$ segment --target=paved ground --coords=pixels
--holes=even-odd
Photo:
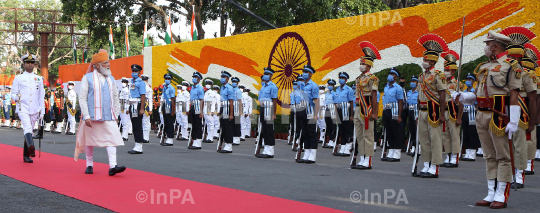
[[[317,163],[312,165],[294,163],[294,154],[286,142],[278,139],[274,159],[258,159],[253,156],[254,146],[254,139],[248,139],[239,146],[234,146],[232,154],[216,154],[216,143],[203,145],[203,150],[187,150],[187,141],[176,141],[173,147],[160,147],[154,133],[149,144],[144,144],[144,155],[132,155],[126,154],[134,145],[132,136],[125,146],[118,148],[118,163],[127,167],[185,179],[253,192],[354,212],[470,212],[487,211],[488,209],[474,206],[475,202],[486,196],[485,161],[478,157],[476,162],[461,162],[459,168],[441,168],[439,179],[423,179],[411,177],[412,158],[403,154],[401,162],[382,162],[376,156],[373,162],[374,168],[368,171],[352,170],[348,167],[350,158],[332,156],[330,149],[319,149]],[[81,201],[23,183],[4,176],[0,176],[0,211],[87,211],[98,212],[107,210]],[[512,190],[510,194],[509,207],[503,211],[531,212],[540,207],[536,199],[540,194],[540,174],[526,177],[525,188],[516,192]],[[42,142],[42,151],[70,157],[73,156],[75,136],[57,135],[46,133],[45,138]],[[0,143],[22,147],[22,130],[0,128]],[[105,149],[96,148],[93,159],[97,162],[108,163]],[[351,193],[360,192],[362,199],[356,203],[351,201]],[[386,204],[384,202],[385,192],[388,196]],[[380,157],[380,149],[374,154]],[[39,159],[35,159],[35,164],[39,164]],[[78,172],[84,172],[84,168],[80,168]],[[378,193],[381,198],[379,203],[377,197]],[[35,207],[28,207],[34,202]]]

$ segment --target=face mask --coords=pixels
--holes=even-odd
[[[72,89],[73,89],[73,86],[70,86],[67,88]]]
[[[399,82],[399,84],[402,88],[403,87],[405,86],[405,82]]]
[[[360,65],[360,70],[361,72],[365,72],[367,69],[367,65]]]
[[[465,84],[467,87],[471,88],[473,86],[471,81],[466,81]]]
[[[138,77],[138,73],[137,72],[133,72],[132,75],[132,77],[133,79],[137,79]]]
[[[224,84],[226,83],[226,79],[225,78],[221,78],[220,81],[223,85]]]
[[[424,69],[428,69],[432,66],[427,62],[422,62],[422,66]]]
[[[487,57],[491,57],[492,53],[491,49],[490,51],[491,47],[489,46],[485,46],[484,48],[484,52]]]
[[[237,83],[232,83],[233,88],[236,88],[237,87]]]
[[[270,80],[270,76],[268,75],[264,75],[262,78],[263,81],[269,81]]]
[[[193,78],[192,81],[195,85],[198,81],[198,79],[197,78]]]
[[[411,81],[410,86],[412,88],[416,88],[416,83],[412,83]]]
[[[328,86],[328,90],[331,91],[333,90],[333,86]]]
[[[394,76],[390,75],[388,75],[387,80],[389,82],[394,82]]]
[[[296,90],[298,90],[298,86],[297,85],[293,85],[293,89]]]
[[[205,86],[207,89],[211,89],[211,85],[205,85]]]
[[[241,92],[244,92],[244,89],[240,89]]]
[[[452,76],[451,72],[444,72],[444,73],[446,77],[446,78],[450,78]]]
[[[186,86],[182,86],[182,90],[186,91],[187,89],[187,87]]]
[[[339,79],[339,83],[342,85],[344,85],[346,83],[345,79]]]
[[[309,79],[309,73],[303,73],[302,76],[304,79]]]
[[[171,80],[165,80],[165,84],[168,85],[170,84]]]
[[[324,92],[324,90],[319,90],[319,94],[323,94]]]

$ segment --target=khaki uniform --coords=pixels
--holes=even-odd
[[[354,120],[354,124],[356,129],[355,133],[357,137],[358,147],[358,155],[361,156],[372,157],[374,154],[374,121],[369,120],[371,116],[372,108],[371,99],[372,91],[378,91],[378,85],[379,79],[374,75],[368,72],[361,74],[356,80],[357,84],[355,94],[357,106],[355,110]]]
[[[521,114],[522,113],[519,123],[519,128],[513,136],[514,152],[514,164],[517,169],[522,170],[526,169],[527,165],[527,154],[528,146],[526,130],[529,124],[529,115],[526,115],[522,106]],[[532,77],[529,72],[523,72],[521,80],[523,86],[519,92],[520,98],[527,98],[527,93],[530,92],[536,91],[537,88],[535,82],[534,83]],[[528,104],[524,101],[526,109],[528,108]],[[528,136],[532,139],[532,133]],[[535,76],[534,71],[533,76]]]
[[[447,109],[445,113],[445,117],[449,122],[446,123],[446,128],[443,134],[442,140],[445,153],[449,153],[456,154],[460,153],[460,126],[456,125],[456,120],[458,117],[458,108],[456,104],[452,100],[451,96],[452,92],[457,91],[457,82],[453,77],[450,82],[447,83],[448,90],[446,90],[446,103]]]
[[[422,73],[419,78],[419,95],[418,97],[420,110],[418,120],[418,139],[421,145],[421,154],[423,162],[431,162],[432,165],[439,165],[443,163],[442,156],[442,131],[443,125],[440,123],[439,118],[440,111],[439,107],[434,107],[435,105],[429,97],[433,98],[438,102],[440,97],[438,93],[439,91],[443,91],[447,89],[446,81],[446,77],[443,72],[433,69]],[[428,110],[429,107],[433,110]]]
[[[485,100],[481,100],[486,96],[485,86],[487,83],[487,93],[490,98],[503,96],[501,100],[509,102],[510,91],[522,88],[520,68],[516,61],[508,59],[506,55],[495,60],[479,65],[477,77],[479,84],[477,92],[477,96],[479,111],[476,118],[476,124],[478,133],[484,153],[483,155],[486,160],[486,173],[488,181],[496,179],[500,182],[512,183],[512,172],[508,142],[508,136],[505,132],[506,125],[503,121],[497,114],[485,109]],[[508,110],[509,106],[501,107],[503,105],[493,102],[493,109],[504,112]],[[502,86],[506,84],[507,75],[509,75],[509,80],[507,85],[501,88],[497,87],[493,83]]]

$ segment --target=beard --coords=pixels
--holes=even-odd
[[[105,67],[100,67],[98,70],[102,75],[107,76],[111,75],[111,72],[110,67],[104,68]]]

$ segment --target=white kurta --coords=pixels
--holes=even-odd
[[[84,152],[84,147],[87,146],[106,147],[113,146],[122,146],[124,145],[119,128],[114,120],[112,121],[96,121],[92,120],[92,127],[86,126],[85,122],[81,120],[77,135],[77,140],[75,152],[75,160],[77,160],[79,154]],[[84,119],[90,119],[87,100],[88,96],[88,81],[85,76],[81,81],[81,85],[79,99],[80,108]],[[117,88],[114,86],[112,88],[114,111],[117,116],[120,111],[120,106]],[[98,74],[101,84],[106,84],[105,76]]]

